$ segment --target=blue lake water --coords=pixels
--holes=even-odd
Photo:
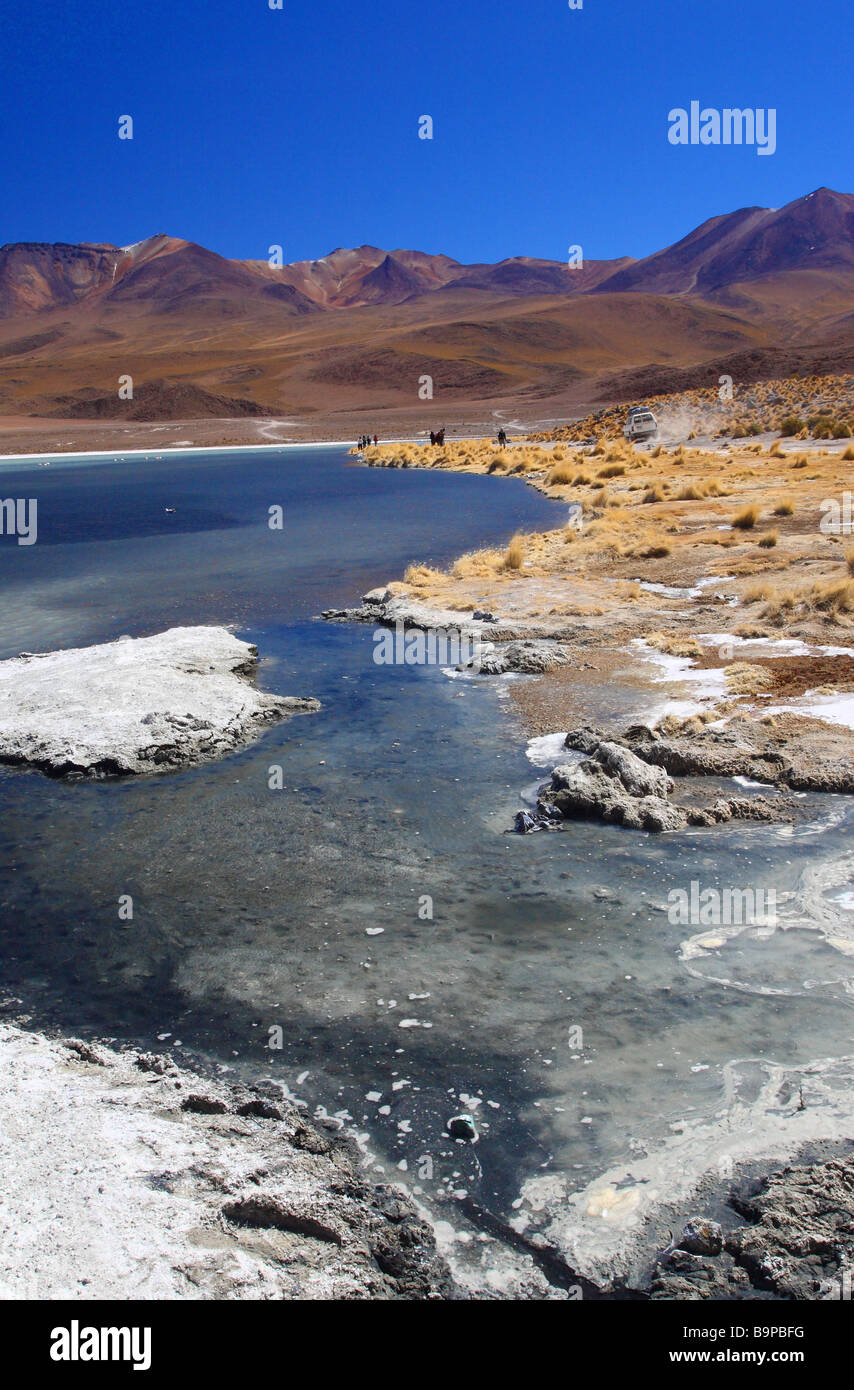
[[[673,885],[755,882],[763,874],[806,915],[803,884],[817,863],[847,862],[851,815],[840,797],[823,799],[818,828],[793,834],[765,826],[657,838],[587,825],[527,838],[505,833],[535,775],[502,680],[451,680],[436,669],[377,667],[370,629],[317,622],[321,609],[349,604],[417,559],[440,565],[475,545],[502,543],[516,530],[559,524],[565,511],[517,480],[358,468],[337,448],[59,462],[0,468],[0,494],[39,498],[39,540],[31,548],[0,540],[0,657],[155,632],[176,624],[229,624],[261,650],[260,682],[271,691],[318,696],[323,711],[271,728],[258,742],[217,764],[149,779],[67,784],[17,769],[0,769],[0,982],[42,1023],[144,1045],[240,1075],[279,1078],[314,1111],[337,1114],[367,1135],[387,1165],[433,1160],[436,1190],[464,1188],[506,1215],[524,1177],[561,1172],[577,1186],[667,1137],[686,1115],[714,1118],[736,1064],[801,1066],[854,1051],[853,961],[811,930],[750,934],[686,962],[681,943],[692,931],[672,925],[660,907]],[[483,1134],[476,1149],[448,1151],[443,1125],[459,1109],[474,1109]],[[133,895],[134,921],[118,921],[118,898]],[[268,529],[268,507],[283,506],[284,530]],[[268,787],[272,766],[282,767],[283,790]],[[282,1028],[282,1050],[267,1046],[274,1026]],[[583,1049],[567,1042],[582,1027]]]

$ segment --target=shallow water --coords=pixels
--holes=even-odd
[[[675,1129],[725,1115],[734,1067],[745,1078],[766,1066],[799,1069],[854,1053],[854,914],[844,898],[852,883],[849,804],[842,798],[811,798],[815,820],[803,827],[734,827],[657,838],[588,824],[524,838],[506,834],[524,791],[546,776],[530,763],[501,680],[451,680],[435,669],[376,667],[371,629],[315,622],[321,608],[346,604],[417,559],[440,563],[479,543],[501,543],[516,529],[560,523],[564,511],[515,480],[353,468],[340,450],[285,451],[3,469],[0,491],[40,499],[38,545],[0,544],[3,609],[0,656],[147,633],[178,623],[229,623],[260,648],[265,688],[321,698],[323,711],[270,729],[259,742],[216,765],[150,779],[66,785],[23,770],[0,769],[0,946],[3,980],[41,1020],[174,1052],[235,1073],[282,1079],[304,1103],[355,1125],[390,1172],[402,1163],[428,1194],[464,1190],[506,1217],[526,1177],[562,1173],[572,1190],[672,1139]],[[711,937],[709,927],[672,925],[667,894],[696,880],[704,887],[759,886],[776,891],[780,923]],[[441,1138],[449,1115],[472,1110],[482,1135],[471,1149]],[[642,691],[614,686],[605,698],[629,713]],[[284,506],[284,531],[267,529],[267,508]],[[132,894],[135,920],[119,922],[118,897]],[[284,790],[269,790],[270,767],[281,766]],[[266,1045],[280,1026],[282,1050]]]

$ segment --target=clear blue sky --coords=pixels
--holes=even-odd
[[[527,254],[565,260],[569,244],[581,244],[586,258],[643,255],[673,241],[710,215],[753,204],[778,206],[821,185],[854,192],[851,128],[852,0],[587,0],[574,12],[565,0],[283,0],[283,11],[270,11],[267,0],[85,0],[19,4],[7,0],[0,18],[2,191],[0,240],[132,242],[159,231],[186,237],[232,257],[266,256],[269,245],[280,242],[287,260],[321,256],[336,246],[369,243],[445,252],[467,262]],[[712,107],[776,107],[778,152],[763,158],[752,148],[674,147],[667,142],[667,112],[695,100]],[[417,118],[427,113],[436,121],[433,142],[417,139]],[[118,141],[118,116],[134,116],[134,141]]]

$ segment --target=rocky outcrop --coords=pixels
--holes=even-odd
[[[211,1082],[180,1068],[167,1056],[84,1048],[0,1023],[0,1240],[3,1246],[0,1298],[336,1299],[433,1299],[459,1296],[446,1264],[437,1254],[433,1230],[403,1190],[371,1181],[363,1166],[363,1154],[334,1127],[315,1127],[285,1098],[284,1087],[268,1081],[260,1088]]]
[[[224,756],[275,720],[321,708],[315,699],[277,696],[260,691],[250,682],[257,666],[257,649],[220,627],[184,627],[139,639],[123,638],[107,644],[43,654],[28,654],[0,663],[0,762],[33,765],[52,775],[97,777],[142,773],[184,767]]]
[[[552,641],[534,639],[497,643],[480,644],[478,657],[473,662],[464,664],[463,669],[476,671],[481,674],[494,675],[509,672],[524,674],[541,675],[569,663],[570,657],[563,647]]]
[[[325,621],[358,622],[394,627],[399,623],[408,628],[454,630],[498,642],[526,642],[532,640],[563,642],[577,637],[582,631],[580,625],[550,625],[527,620],[511,621],[498,618],[484,610],[465,611],[442,608],[405,595],[394,594],[390,588],[377,588],[363,595],[361,604],[357,607],[325,610],[321,616]]]
[[[482,609],[469,612],[440,608],[403,595],[395,595],[389,588],[377,588],[364,594],[360,607],[325,610],[322,615],[325,621],[366,623],[376,626],[452,635],[475,652],[474,659],[460,661],[457,668],[477,674],[494,675],[510,672],[541,675],[571,660],[561,643],[577,636],[578,627],[553,627],[526,621],[507,622]]]
[[[605,742],[595,749],[592,757],[576,764],[560,766],[554,769],[550,787],[541,793],[539,811],[556,810],[563,819],[590,819],[653,831],[678,830],[687,825],[687,816],[682,809],[669,803],[666,797],[672,785],[668,776],[659,769],[650,769],[632,754]]]
[[[691,720],[674,733],[660,732],[637,724],[624,732],[620,740],[647,763],[659,766],[673,776],[741,777],[795,790],[854,794],[854,735],[848,730],[789,715],[785,721],[732,718],[720,726],[698,726]],[[567,746],[582,750],[594,733],[590,730],[579,730],[567,736]]]
[[[854,1161],[835,1160],[821,1164],[787,1167],[766,1178],[752,1196],[732,1195],[730,1205],[749,1223],[724,1233],[718,1224],[700,1217],[689,1221],[676,1245],[659,1259],[651,1284],[651,1298],[689,1300],[770,1298],[788,1300],[850,1299],[854,1252]]]
[[[567,736],[567,743],[591,755],[580,761],[555,767],[549,784],[540,791],[536,817],[524,812],[517,814],[515,828],[522,833],[544,828],[554,828],[556,821],[575,819],[594,820],[657,833],[682,830],[688,826],[709,826],[739,819],[774,821],[788,818],[788,804],[763,797],[719,797],[709,806],[696,807],[679,805],[668,800],[675,784],[664,768],[649,763],[625,745],[598,737],[589,729]]]

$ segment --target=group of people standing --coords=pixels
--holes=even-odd
[[[377,446],[379,441],[377,435],[367,434],[360,436],[357,445],[358,450],[363,450],[372,446]],[[439,431],[430,431],[430,446],[444,447],[446,430],[443,426]],[[507,435],[503,428],[498,431],[497,439],[499,447],[507,448]]]

